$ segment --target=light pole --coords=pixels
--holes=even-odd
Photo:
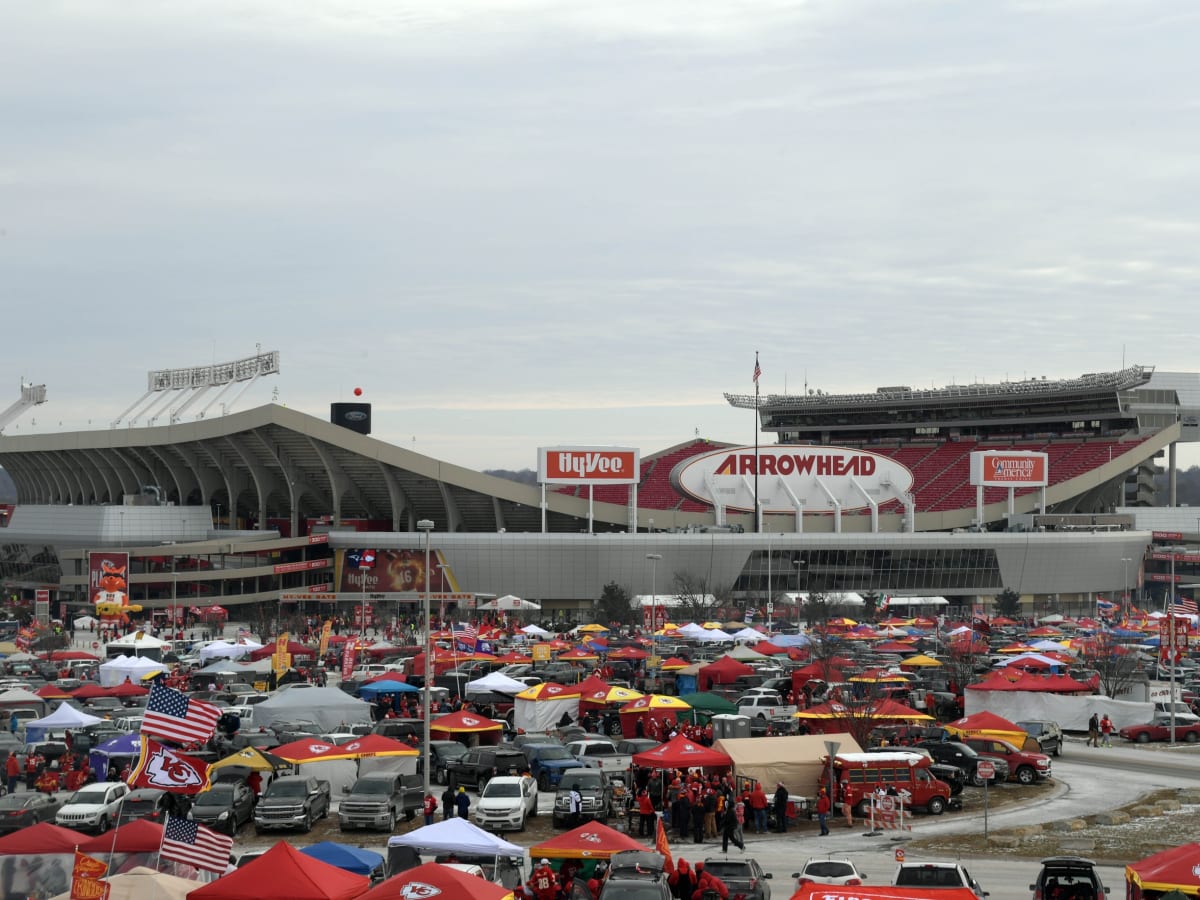
[[[1124,568],[1124,593],[1123,602],[1121,608],[1121,617],[1123,621],[1127,618],[1130,599],[1130,593],[1128,573],[1128,566],[1132,559],[1127,557],[1121,558]]]
[[[663,558],[661,554],[655,553],[648,553],[645,558],[651,562],[652,576],[651,585],[652,583],[650,611],[650,626],[651,648],[653,651],[653,643],[656,626],[656,568],[657,562]]]
[[[425,654],[425,668],[423,680],[423,751],[424,755],[423,774],[423,797],[430,795],[430,770],[432,759],[430,752],[431,684],[433,676],[430,612],[430,533],[435,526],[432,520],[422,519],[416,523],[418,530],[424,531],[425,554],[423,614]]]

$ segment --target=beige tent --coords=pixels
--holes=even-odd
[[[791,794],[814,798],[823,771],[822,760],[827,754],[824,742],[832,740],[839,742],[839,753],[858,752],[862,749],[848,733],[830,735],[805,735],[756,738],[720,739],[712,747],[729,755],[733,760],[734,775],[758,780],[769,795],[778,782],[782,782]]]
[[[145,867],[135,867],[128,872],[111,876],[104,880],[110,885],[110,900],[147,900],[152,897],[158,900],[185,900],[190,892],[202,886],[202,882],[181,878],[163,873],[159,873]],[[53,900],[70,900],[69,891],[53,898]]]

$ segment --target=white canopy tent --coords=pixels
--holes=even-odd
[[[514,595],[506,595],[480,604],[475,608],[479,610],[498,611],[514,611],[541,610],[541,605],[535,602],[523,599]]]
[[[85,615],[73,620],[74,627],[78,630],[89,630],[100,622],[94,617],[89,615]]]
[[[111,656],[115,654],[141,657],[145,656],[156,659],[160,658],[168,642],[155,638],[148,633],[138,631],[107,643],[106,653]]]
[[[147,675],[162,671],[166,668],[164,664],[150,658],[118,656],[104,663],[99,666],[98,679],[101,686],[108,687],[119,685],[127,679],[134,684],[139,684],[143,678]]]
[[[247,640],[239,642],[230,642],[222,640],[217,640],[201,648],[199,652],[199,657],[201,664],[217,658],[234,659],[248,655],[255,650],[260,649],[263,645],[253,641]]]
[[[391,836],[388,841],[388,847],[408,847],[419,853],[435,854],[454,853],[476,856],[499,856],[524,858],[525,852],[523,848],[477,827],[465,819],[456,817],[416,829],[406,834]]]
[[[748,626],[730,635],[734,640],[742,642],[755,643],[766,639],[766,635]]]
[[[42,739],[45,734],[82,728],[99,723],[103,720],[99,717],[87,714],[71,706],[69,702],[63,702],[53,713],[40,719],[30,721],[26,723],[26,742],[34,743]]]
[[[490,692],[514,695],[526,689],[529,686],[498,671],[494,671],[478,679],[467,683],[466,692]]]
[[[520,629],[521,632],[529,636],[543,637],[547,637],[551,635],[551,632],[534,624],[530,624]]]
[[[45,713],[46,700],[35,693],[19,688],[15,688],[0,692],[0,708],[6,710],[16,707],[30,708]]]
[[[700,634],[697,634],[693,639],[702,642],[709,642],[713,643],[720,642],[728,642],[733,640],[732,636],[720,629],[702,629]]]

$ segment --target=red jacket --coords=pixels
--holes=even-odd
[[[769,804],[768,798],[760,785],[750,794],[749,803],[752,809],[759,810],[765,810]]]

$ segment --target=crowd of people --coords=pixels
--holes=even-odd
[[[598,899],[612,871],[606,861],[598,861],[589,878],[582,879],[580,875],[584,865],[578,860],[565,860],[556,873],[548,858],[542,858],[533,870],[529,879],[514,890],[514,900],[564,900],[571,896],[572,887],[578,879],[584,881],[593,900]],[[727,885],[716,875],[708,871],[702,861],[690,865],[686,859],[680,858],[674,862],[673,870],[666,877],[672,896],[678,900],[744,900],[743,894],[731,894]]]

